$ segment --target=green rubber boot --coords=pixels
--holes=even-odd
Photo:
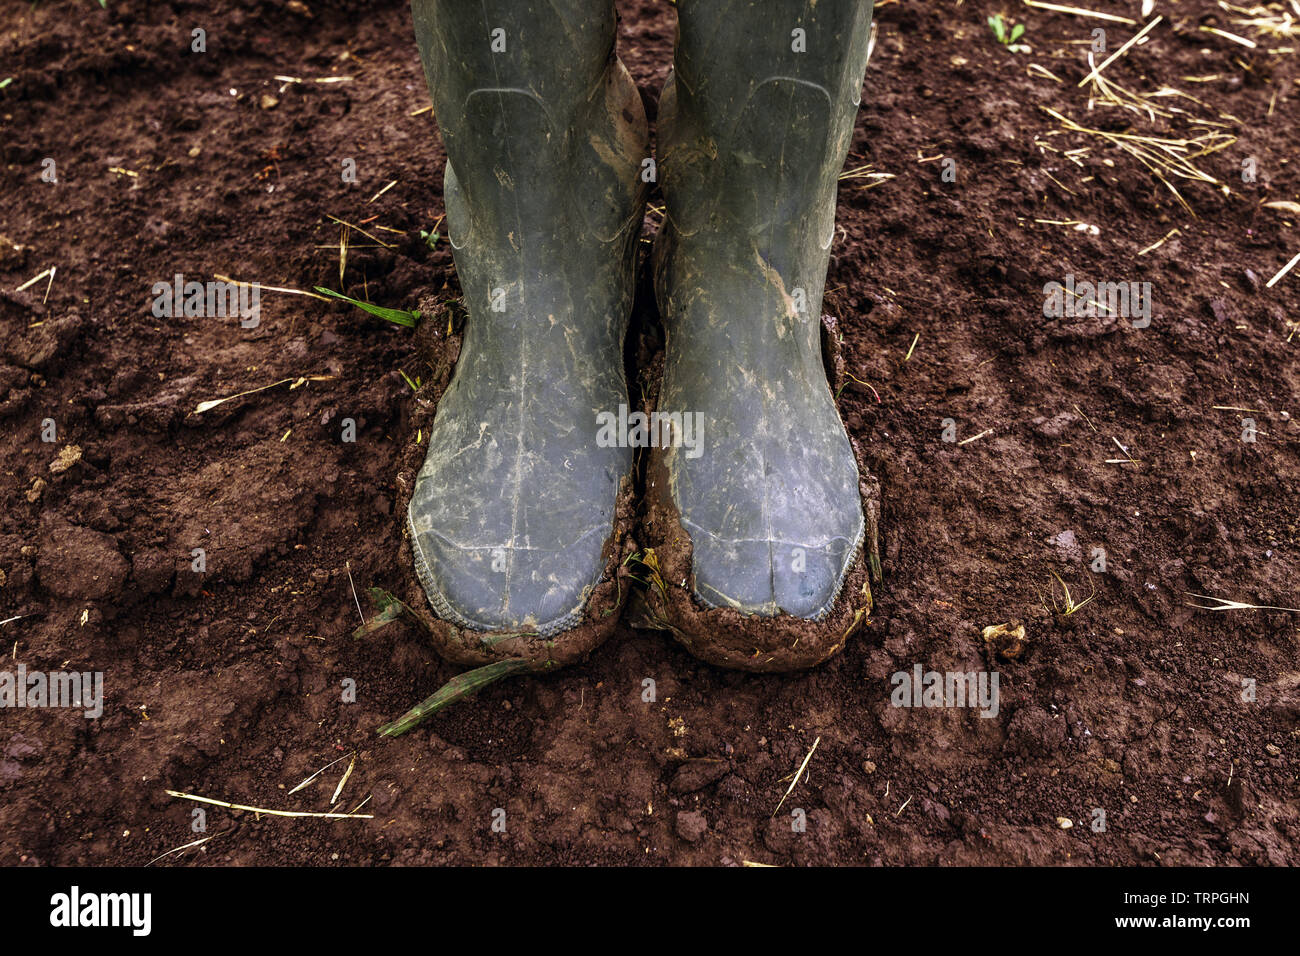
[[[700,414],[704,432],[698,448],[670,447],[652,452],[648,481],[651,535],[667,588],[659,601],[666,623],[695,654],[714,663],[759,671],[808,667],[838,650],[870,601],[861,547],[875,514],[864,515],[865,483],[836,407],[823,362],[821,304],[834,228],[838,177],[849,149],[867,58],[872,3],[858,0],[714,0],[680,4],[674,71],[662,97],[659,111],[660,173],[668,211],[655,248],[656,294],[668,336],[659,408],[669,414]]]
[[[609,573],[620,493],[627,495],[633,450],[597,443],[597,415],[628,403],[622,348],[633,296],[635,246],[645,202],[639,169],[648,150],[645,117],[635,85],[614,52],[616,20],[611,0],[413,0],[414,28],[447,155],[445,178],[446,223],[468,314],[464,340],[452,381],[439,404],[407,512],[415,569],[437,616],[457,628],[545,638],[547,663],[563,662],[554,637],[581,623],[593,588]],[[529,657],[529,641],[514,641],[509,654]],[[503,656],[486,653],[450,655],[469,661]]]

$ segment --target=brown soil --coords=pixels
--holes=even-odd
[[[78,1],[7,5],[0,28],[0,135],[0,622],[7,668],[104,671],[107,703],[99,721],[61,710],[0,711],[0,863],[144,863],[191,840],[192,803],[166,796],[166,788],[262,807],[327,811],[347,759],[292,796],[294,785],[337,757],[358,753],[335,810],[364,805],[373,820],[291,820],[209,808],[209,841],[164,864],[592,863],[1297,863],[1300,859],[1297,614],[1283,611],[1195,611],[1185,592],[1299,607],[1296,326],[1300,271],[1264,286],[1300,247],[1296,214],[1261,203],[1300,200],[1300,55],[1238,26],[1211,0],[1158,5],[1167,21],[1104,74],[1138,92],[1173,86],[1204,101],[1158,100],[1222,122],[1237,141],[1197,163],[1231,188],[1177,181],[1195,216],[1130,156],[1081,133],[1064,134],[1040,105],[1109,131],[1191,128],[1086,105],[1084,45],[1097,21],[1007,4],[1027,24],[1031,55],[1000,49],[985,23],[992,0],[884,5],[850,162],[896,178],[845,180],[826,310],[838,317],[850,381],[840,404],[881,485],[884,574],[871,619],[835,658],[805,675],[750,675],[707,667],[663,634],[620,627],[586,664],[497,684],[395,741],[373,732],[455,674],[412,627],[392,626],[358,642],[351,584],[406,591],[397,477],[418,411],[402,375],[430,376],[414,335],[338,304],[267,292],[258,329],[227,319],[152,317],[152,283],[220,274],[285,287],[339,286],[339,216],[393,247],[353,235],[347,291],[396,308],[460,294],[445,239],[431,251],[419,235],[442,215],[440,146],[420,70],[404,2],[228,0],[215,4]],[[1000,671],[1001,713],[890,707],[891,674],[925,668]],[[1043,285],[1066,278],[1153,283],[1153,323],[1043,317]],[[665,2],[622,0],[621,51],[653,111],[669,66],[674,12]],[[1014,660],[989,660],[980,630],[1012,619],[1025,623],[1029,644]],[[1047,611],[1054,572],[1089,603],[1069,617]],[[291,380],[195,415],[196,403]],[[1252,36],[1256,50],[1197,29],[1204,24]],[[780,813],[772,813],[816,740],[818,747]],[[637,322],[653,338],[652,297],[642,294]],[[207,53],[190,53],[192,28],[206,29]],[[1091,5],[1136,19],[1137,3]],[[1108,23],[1112,51],[1135,29]],[[40,181],[43,158],[55,159],[58,184]],[[207,573],[190,571],[193,548],[206,549]],[[1109,556],[1105,574],[1088,570],[1095,547]],[[51,265],[53,282],[13,290]],[[286,85],[274,76],[352,78]],[[346,157],[356,159],[359,183],[341,181]],[[942,156],[956,160],[956,183],[942,181]],[[41,442],[42,420],[54,419],[58,443]],[[791,810],[806,812],[807,833],[792,833]],[[356,421],[356,443],[339,440],[345,418]],[[1244,443],[1242,417],[1256,420],[1257,441]],[[1257,161],[1257,182],[1241,181],[1245,158]]]

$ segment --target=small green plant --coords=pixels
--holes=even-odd
[[[443,221],[444,217],[440,216],[433,224],[429,230],[420,230],[420,235],[430,249],[434,249],[441,237],[439,229]]]
[[[416,310],[398,310],[375,305],[352,298],[330,289],[318,286],[314,287],[316,292],[342,300],[382,319],[404,327],[414,328],[420,317],[420,312]]]
[[[987,18],[988,24],[999,43],[1008,48],[1015,48],[1020,37],[1024,35],[1026,28],[1024,24],[1011,24],[1000,14],[996,14]]]

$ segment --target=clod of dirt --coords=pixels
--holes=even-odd
[[[57,356],[71,354],[85,331],[86,322],[78,313],[70,313],[64,317],[46,320],[38,325],[30,326],[21,334],[9,336],[0,347],[8,359],[14,364],[33,371],[43,371]],[[29,315],[40,315],[44,313],[38,298],[32,298],[26,310]]]
[[[1030,705],[1017,710],[1008,724],[1009,745],[1011,749],[1031,756],[1045,756],[1056,752],[1065,742],[1067,736],[1064,719],[1055,719],[1043,708]]]
[[[1067,412],[1063,412],[1050,418],[1040,417],[1033,419],[1032,424],[1036,432],[1043,437],[1052,438],[1058,438],[1062,436],[1070,425],[1078,420],[1078,416]]]
[[[129,565],[118,549],[115,539],[92,529],[63,523],[49,528],[41,545],[36,567],[39,583],[56,596],[77,600],[99,600],[118,593],[127,578]]]
[[[102,403],[95,408],[95,420],[102,428],[111,429],[127,424],[134,425],[138,424],[150,431],[165,431],[182,420],[193,401],[191,394],[196,381],[195,376],[182,376],[171,381],[157,393],[142,400],[124,403]]]
[[[145,549],[132,556],[132,573],[137,589],[145,595],[163,593],[171,587],[176,568],[176,563],[172,556],[161,549]]]
[[[700,790],[714,783],[727,774],[730,768],[728,762],[721,759],[702,758],[689,760],[679,768],[670,785],[670,789],[676,794],[686,794]]]
[[[698,811],[679,811],[676,817],[676,831],[679,837],[689,842],[696,842],[707,832],[708,826],[707,820],[704,814]]]
[[[1072,530],[1066,529],[1048,538],[1048,544],[1054,548],[1063,560],[1072,561],[1079,561],[1082,557],[1082,549],[1078,542],[1075,534]]]
[[[1300,672],[1284,673],[1275,681],[1260,687],[1259,700],[1266,707],[1293,717],[1300,716]]]
[[[1007,623],[985,627],[982,634],[986,647],[992,655],[1007,661],[1019,660],[1029,643],[1024,625],[1015,620]]]
[[[1240,776],[1234,776],[1232,780],[1228,782],[1223,792],[1224,800],[1231,809],[1239,815],[1244,814],[1248,808],[1257,802],[1257,798]]]
[[[82,448],[78,445],[65,445],[59,451],[54,461],[50,463],[49,468],[50,472],[55,475],[64,473],[82,459]]]

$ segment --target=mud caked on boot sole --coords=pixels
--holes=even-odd
[[[663,584],[649,595],[654,614],[695,654],[711,664],[775,672],[812,666],[836,652],[869,611],[871,598],[863,542],[874,551],[878,494],[858,460],[838,414],[823,362],[820,310],[834,227],[837,180],[850,142],[865,67],[871,5],[850,0],[824,0],[816,6],[794,0],[724,0],[682,7],[674,71],[660,103],[660,167],[667,211],[655,248],[656,293],[668,337],[658,406],[666,414],[698,414],[705,428],[698,448],[660,447],[651,452],[647,481],[648,533]],[[737,23],[763,23],[762,29],[735,29]]]
[[[611,5],[589,0],[560,0],[546,4],[488,0],[470,9],[452,0],[414,0],[415,30],[448,157],[445,175],[446,222],[468,317],[453,377],[440,399],[406,511],[413,567],[437,619],[430,624],[442,655],[469,664],[520,657],[548,667],[583,656],[610,633],[618,617],[613,580],[630,528],[631,449],[597,444],[597,416],[628,401],[622,350],[634,288],[635,245],[645,199],[639,169],[647,150],[645,118],[635,86],[613,53],[615,21]],[[597,591],[615,606],[591,607]]]

